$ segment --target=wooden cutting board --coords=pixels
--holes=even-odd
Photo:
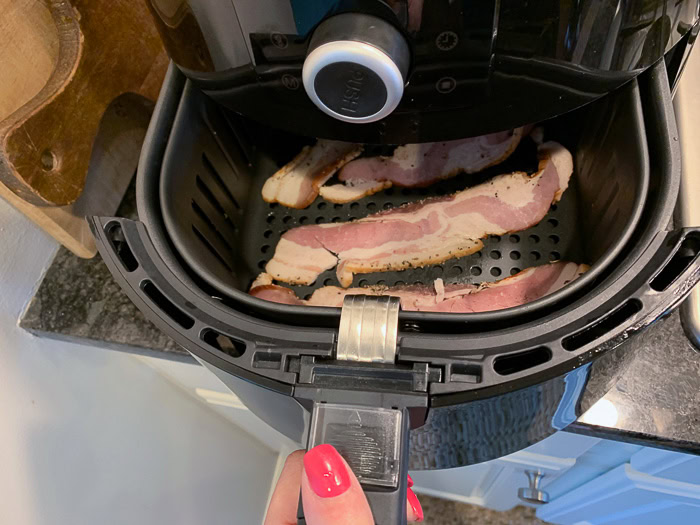
[[[97,251],[93,235],[85,218],[93,215],[110,216],[114,215],[136,170],[141,147],[150,118],[153,104],[143,98],[124,95],[116,100],[106,111],[96,137],[83,192],[75,203],[63,206],[36,206],[27,202],[0,184],[0,197],[11,204],[38,226],[77,256],[84,258],[90,258],[96,255]]]
[[[15,122],[15,130],[24,130],[27,138],[24,142],[25,152],[12,158],[30,158],[34,164],[41,161],[39,144],[56,155],[60,152],[56,146],[49,147],[47,140],[63,133],[77,141],[75,148],[69,149],[68,163],[63,162],[54,170],[43,170],[39,175],[44,185],[53,184],[54,192],[64,196],[60,200],[74,200],[68,205],[50,206],[37,190],[43,187],[29,185],[22,174],[36,173],[36,169],[15,169],[23,166],[0,160],[3,181],[9,180],[9,186],[0,182],[0,197],[8,201],[49,234],[78,256],[91,257],[96,254],[95,243],[84,217],[91,215],[110,215],[114,214],[133,175],[153,104],[141,95],[155,98],[167,65],[167,56],[157,40],[159,55],[131,55],[127,63],[116,57],[110,58],[112,67],[127,67],[130,63],[150,60],[149,70],[135,95],[126,93],[107,102],[108,95],[94,93],[89,74],[78,87],[76,73],[82,65],[75,64],[70,75],[64,76],[66,86],[56,88],[56,80],[65,68],[65,53],[61,56],[59,44],[69,38],[67,34],[60,36],[58,31],[66,31],[66,25],[56,25],[54,8],[69,4],[63,2],[36,0],[0,0],[0,128],[6,130],[4,137],[8,137],[8,122]],[[108,3],[101,0],[82,2],[81,24],[91,20],[96,23],[100,17],[103,31],[115,31],[119,29],[106,23],[113,15],[104,11]],[[143,15],[130,21],[135,25],[132,31],[155,35],[150,16],[137,0],[127,10],[141,9]],[[53,125],[55,130],[45,133],[40,128],[28,136],[17,115],[44,120],[48,130]],[[80,58],[94,53],[85,52],[90,44],[99,49],[115,40],[114,36],[96,42],[86,39],[83,32]],[[69,90],[78,99],[63,106],[56,104]],[[112,74],[97,66],[93,71],[109,78],[120,73],[117,68]],[[121,9],[126,2],[110,3],[112,9]],[[20,193],[29,194],[29,201],[15,193],[19,187]],[[76,193],[76,189],[82,189],[77,198],[65,196]],[[91,9],[99,9],[101,14],[95,15]],[[71,115],[66,107],[77,110]],[[0,148],[0,157],[7,151]],[[57,97],[54,88],[62,92]],[[124,21],[124,14],[117,19]]]
[[[150,99],[156,99],[167,63],[161,42],[144,1],[138,0],[0,0],[0,52],[3,56],[2,81],[0,85],[0,110],[12,108],[36,79],[46,75],[46,65],[55,62],[39,91],[7,115],[0,114],[0,180],[9,190],[29,203],[38,206],[70,205],[80,196],[84,186],[94,139],[104,111],[114,99],[125,93],[134,93]],[[56,42],[46,45],[51,38]],[[8,61],[7,54],[15,57]]]

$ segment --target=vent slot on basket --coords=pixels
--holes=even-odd
[[[220,351],[232,357],[236,358],[240,357],[245,353],[246,347],[245,343],[212,329],[205,329],[200,336],[201,340]]]
[[[199,218],[206,224],[208,228],[225,248],[227,252],[232,253],[233,251],[232,247],[230,243],[224,235],[222,234],[214,223],[193,199],[191,202],[192,209]]]
[[[113,222],[108,225],[106,229],[106,234],[113,249],[127,272],[133,272],[138,268],[139,264],[129,246],[124,235],[121,225],[117,222]]]
[[[197,175],[195,180],[197,188],[203,196],[216,211],[220,213],[223,218],[229,222],[235,230],[235,225],[231,221],[222,205],[199,175]]]
[[[194,226],[192,226],[192,230],[195,235],[210,253],[229,271],[231,272],[233,271],[230,265],[226,261],[219,253],[209,240]]]
[[[141,288],[144,292],[160,309],[164,313],[183,328],[188,329],[194,326],[194,320],[176,306],[149,280],[146,280],[141,283]]]
[[[668,263],[653,279],[650,283],[651,288],[659,292],[666,290],[688,267],[700,252],[700,237],[693,235],[688,235],[682,242],[679,248]]]
[[[202,162],[209,175],[211,175],[212,179],[223,193],[227,197],[237,210],[240,210],[240,205],[236,199],[228,188],[218,172],[210,160],[205,151],[202,154]]]
[[[548,348],[543,346],[516,353],[497,357],[494,361],[493,368],[500,375],[508,375],[523,371],[528,369],[548,362],[552,356],[552,351]]]
[[[566,350],[571,351],[579,349],[592,342],[614,329],[637,313],[642,310],[642,305],[640,301],[636,299],[631,299],[596,323],[566,338],[562,341],[562,345]]]

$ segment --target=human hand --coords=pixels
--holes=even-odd
[[[297,512],[300,490],[302,496],[304,512],[307,525],[374,525],[371,510],[359,482],[342,456],[330,445],[325,444],[315,447],[306,453],[302,450],[296,451],[288,456],[271,499],[264,525],[297,525]],[[407,522],[423,521],[423,512],[416,496],[410,488],[413,484],[409,475],[409,487],[407,497]]]

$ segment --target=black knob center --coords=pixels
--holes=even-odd
[[[387,89],[382,79],[372,69],[353,62],[334,62],[322,68],[316,75],[314,82],[314,89],[318,97],[324,105],[335,112],[348,117],[361,118],[376,114],[385,106],[387,99]]]

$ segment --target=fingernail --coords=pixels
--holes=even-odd
[[[414,484],[414,483],[409,473],[408,478],[408,486],[409,488],[413,486]]]
[[[348,490],[351,484],[351,477],[340,455],[333,446],[325,444],[315,447],[305,454],[304,459],[304,468],[313,491],[319,496],[325,498],[335,497],[342,494]]]
[[[408,503],[411,507],[415,516],[417,517],[417,521],[423,521],[424,517],[423,511],[419,501],[417,497],[410,487],[407,491],[407,499]]]

